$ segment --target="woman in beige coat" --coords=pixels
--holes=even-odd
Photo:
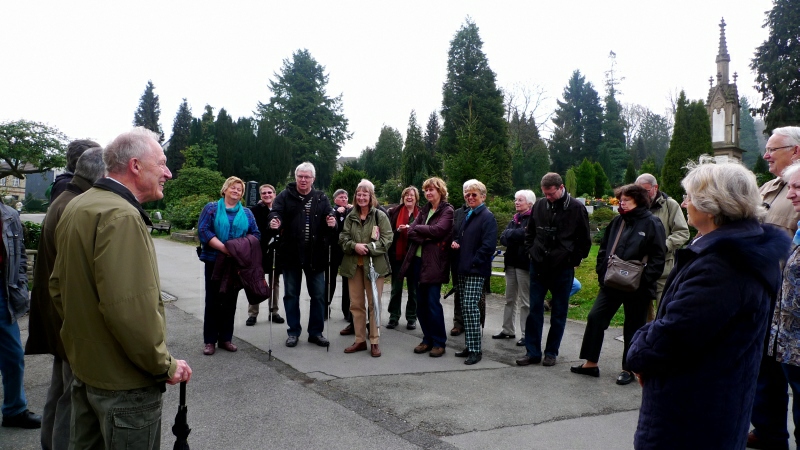
[[[391,244],[393,237],[391,226],[387,215],[377,207],[378,203],[374,191],[374,186],[369,180],[362,180],[356,189],[355,198],[355,205],[345,219],[344,227],[339,237],[339,244],[342,248],[344,256],[338,273],[349,279],[350,307],[356,337],[354,344],[344,350],[345,354],[367,350],[366,336],[367,310],[370,316],[370,328],[369,332],[371,356],[376,357],[382,356],[379,346],[379,330],[376,314],[380,315],[380,297],[382,293],[385,278],[391,271],[386,252]],[[376,281],[379,308],[375,311],[371,283],[368,277],[370,262],[379,276]]]

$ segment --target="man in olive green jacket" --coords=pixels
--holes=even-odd
[[[138,448],[160,448],[161,397],[165,383],[174,384],[191,379],[191,370],[186,362],[172,357],[166,347],[166,324],[155,250],[147,226],[151,221],[139,204],[162,198],[164,182],[171,177],[164,154],[155,134],[141,127],[117,137],[103,152],[108,177],[96,182],[93,188],[68,204],[56,228],[56,259],[50,281],[50,292],[57,311],[64,320],[60,335],[74,374],[72,389],[72,432],[69,448],[112,448],[112,439],[124,435],[127,442],[143,442]]]

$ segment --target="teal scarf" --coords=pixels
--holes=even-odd
[[[793,243],[796,245],[800,245],[800,228],[798,228],[793,239]],[[798,227],[800,227],[800,221],[798,221]]]
[[[235,207],[227,209],[223,197],[218,202],[217,212],[215,217],[214,226],[217,238],[224,243],[228,240],[245,236],[249,228],[249,223],[241,203],[237,203]],[[228,218],[227,212],[233,212],[236,214],[233,220],[231,229],[231,223]]]

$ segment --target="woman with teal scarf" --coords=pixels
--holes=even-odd
[[[244,189],[244,182],[237,177],[229,177],[222,186],[220,193],[222,197],[216,202],[211,202],[206,205],[200,215],[198,226],[198,234],[203,247],[199,258],[205,263],[205,287],[206,291],[204,321],[204,355],[214,355],[216,346],[234,353],[238,347],[231,342],[238,291],[220,294],[220,281],[211,279],[217,257],[221,253],[228,254],[225,244],[228,240],[243,237],[251,233],[260,239],[260,233],[251,211],[241,205],[241,200]]]

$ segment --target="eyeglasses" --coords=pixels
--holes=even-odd
[[[788,148],[792,148],[796,146],[792,145],[786,145],[788,146],[776,147],[774,148],[766,147],[764,152],[765,156],[767,154],[771,154],[778,150]]]
[[[265,195],[274,194],[274,192],[270,191],[264,191],[266,192],[262,192],[261,195]]]
[[[683,201],[684,203],[691,200],[691,196],[688,194],[684,194],[683,197]]]
[[[296,175],[296,178],[305,180],[309,180],[315,178],[312,176],[300,175]]]
[[[470,193],[465,193],[464,196],[466,198],[471,198],[475,197],[475,198],[479,197],[479,194],[477,193],[472,192]]]

